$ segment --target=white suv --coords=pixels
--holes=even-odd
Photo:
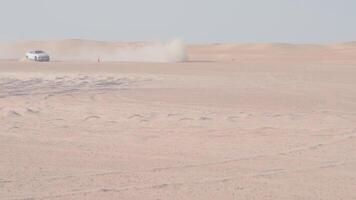
[[[42,62],[49,62],[50,60],[50,55],[45,52],[41,50],[33,50],[35,51],[30,51],[26,53],[26,58],[29,60],[37,61]]]

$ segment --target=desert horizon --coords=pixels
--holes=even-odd
[[[331,58],[328,60],[334,60],[334,58],[348,60],[352,60],[356,47],[356,42],[349,42],[322,44],[314,43],[304,44],[282,43],[216,43],[194,44],[186,44],[182,39],[175,39],[164,42],[142,42],[114,42],[93,40],[75,39],[66,39],[62,40],[14,42],[0,43],[0,60],[12,60],[25,61],[24,56],[27,51],[39,49],[47,51],[53,57],[52,61],[97,61],[100,57],[102,62],[154,62],[161,63],[192,61],[234,61],[235,59],[246,60],[258,60],[262,61],[264,56],[269,59],[273,58],[287,60],[307,59],[311,61],[323,60],[325,58]]]

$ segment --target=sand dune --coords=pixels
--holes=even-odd
[[[42,199],[86,199],[90,200],[105,199],[155,200],[160,199],[254,199],[258,200],[313,199],[342,199],[349,200],[356,199],[355,187],[356,181],[356,60],[354,43],[326,45],[255,44],[229,44],[187,45],[189,61],[183,62],[156,63],[163,60],[153,60],[149,63],[135,58],[131,60],[137,62],[97,62],[79,56],[83,51],[96,52],[111,52],[121,48],[140,49],[147,47],[145,43],[116,43],[74,40],[51,42],[29,42],[0,45],[3,60],[0,60],[0,199],[9,200]],[[68,58],[48,63],[20,62],[16,58],[29,48],[36,47]],[[14,60],[8,60],[8,52],[13,52]]]
[[[232,61],[258,62],[259,63],[275,61],[278,62],[287,62],[291,63],[302,62],[316,63],[321,61],[334,62],[354,63],[355,61],[356,46],[354,42],[349,43],[321,45],[319,44],[293,44],[277,43],[255,44],[222,44],[200,45],[192,45],[189,49],[189,56],[198,59],[205,60]]]

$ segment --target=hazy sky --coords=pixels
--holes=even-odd
[[[189,42],[291,42],[295,43],[356,41],[356,0],[0,0],[0,40],[5,41],[41,39],[83,38],[90,39],[124,41],[163,40],[179,37]]]

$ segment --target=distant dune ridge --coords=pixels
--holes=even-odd
[[[205,44],[188,46],[189,57],[199,60],[231,61],[244,62],[260,62],[264,63],[273,61],[278,62],[300,63],[301,62],[308,62],[312,63],[324,61],[331,62],[354,63],[356,52],[356,42],[347,42],[349,43],[327,44],[299,44],[277,43],[260,43],[238,44]]]
[[[159,42],[109,42],[74,39],[56,41],[34,41],[0,44],[0,59],[12,59],[23,60],[26,51],[34,49],[41,49],[46,51],[51,54],[52,60],[61,61],[96,61],[100,58],[100,61],[133,62],[161,62],[166,63],[187,61],[189,56],[189,60],[194,61],[219,61],[262,62],[271,61],[298,62],[302,61],[319,62],[328,58],[328,62],[345,62],[349,63],[355,61],[356,47],[356,42],[352,42],[335,44],[299,44],[277,43],[254,43],[242,44],[228,43],[222,44],[218,43],[212,44],[194,44],[186,46],[182,40],[176,39],[165,43]]]

